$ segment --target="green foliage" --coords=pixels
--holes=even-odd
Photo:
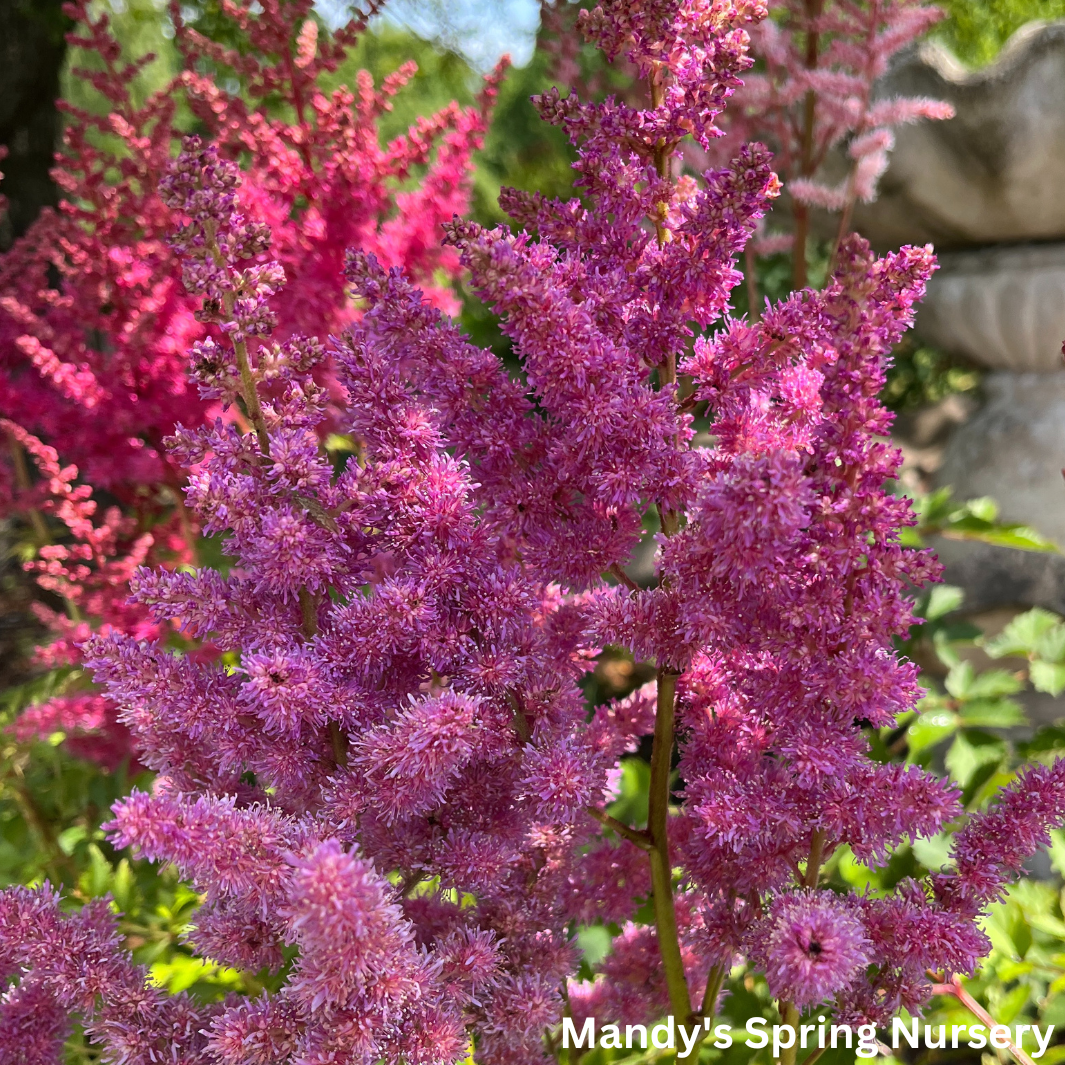
[[[1030,688],[1055,694],[1063,688],[1054,670],[1065,660],[1065,621],[1046,610],[1034,609],[1017,615],[999,635],[986,639],[977,628],[957,619],[964,598],[960,589],[940,585],[921,594],[915,607],[923,622],[915,627],[901,649],[924,665],[921,681],[929,690],[909,720],[870,739],[883,758],[901,758],[929,767],[940,767],[958,786],[968,813],[985,808],[1026,762],[1065,756],[1065,730],[1056,725],[1029,728],[1018,696]],[[1012,886],[1003,901],[993,906],[983,924],[994,948],[965,988],[1001,1024],[1033,1023],[1043,1025],[1065,1023],[1065,898],[1060,877],[1065,873],[1065,833],[1055,832],[1050,857],[1056,877],[1051,881],[1025,878]],[[881,868],[864,867],[845,852],[837,857],[833,874],[847,885],[874,893],[885,891],[902,877],[940,868],[949,860],[950,835],[965,822],[958,822],[940,836],[903,847]],[[962,1004],[950,995],[935,1001],[921,1023],[965,1026],[976,1022]],[[973,660],[981,653],[995,659],[1012,660],[1013,668],[978,669]],[[1065,1047],[1052,1047],[1040,1061],[1057,1062],[1065,1059]],[[1025,1049],[1036,1049],[1030,1034],[1025,1037]]]
[[[972,395],[979,389],[984,374],[981,369],[920,342],[910,332],[896,348],[881,399],[890,410],[898,411],[918,409],[938,402],[952,394]]]
[[[901,530],[900,541],[909,546],[923,546],[927,537],[940,536],[950,539],[976,541],[992,545],[1030,551],[1056,553],[1060,551],[1057,545],[1030,527],[1015,523],[1002,523],[998,521],[999,508],[995,501],[985,496],[960,503],[952,499],[951,488],[942,488],[929,494],[916,497],[913,501],[914,510],[918,520],[917,526]]]
[[[108,14],[114,35],[123,47],[123,55],[126,59],[152,54],[156,57],[144,67],[133,84],[133,98],[136,105],[141,106],[150,94],[164,88],[180,69],[180,60],[172,40],[173,33],[165,16],[165,0],[94,0],[91,10],[93,15]],[[74,74],[78,68],[97,72],[105,67],[97,54],[74,48],[69,50],[61,79],[61,97],[77,107],[96,113],[105,113],[110,109],[105,100],[85,81]]]
[[[980,66],[993,60],[1010,36],[1026,23],[1036,19],[1049,20],[1065,17],[1065,0],[937,0],[939,6],[945,10],[948,17],[934,32],[965,62],[974,66]]]

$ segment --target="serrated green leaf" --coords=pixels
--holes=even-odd
[[[128,859],[123,858],[115,870],[111,886],[111,892],[116,904],[121,912],[128,913],[133,907],[135,882],[132,869]]]
[[[63,853],[69,857],[73,854],[78,844],[89,837],[89,829],[83,825],[74,825],[59,833],[55,840]]]
[[[1060,664],[1042,661],[1034,661],[1030,668],[1030,677],[1033,687],[1038,691],[1043,692],[1056,696],[1065,690],[1065,664]]]
[[[971,699],[991,699],[1014,694],[1023,690],[1024,684],[1022,677],[1018,673],[995,669],[985,671],[977,675],[968,688],[967,697]]]
[[[959,712],[961,720],[966,726],[1002,728],[1025,724],[1027,720],[1025,713],[1020,704],[1011,699],[1004,698],[995,700],[987,699],[974,699],[965,702]]]
[[[112,876],[112,868],[100,849],[95,843],[90,843],[87,848],[89,866],[79,879],[79,886],[84,894],[92,898],[99,897],[107,893],[110,887]]]
[[[991,657],[996,658],[1008,656],[1029,657],[1035,654],[1040,638],[1061,623],[1058,616],[1049,611],[1037,607],[1017,615],[1003,630],[1000,634],[987,640],[984,645],[985,650]]]
[[[1065,663],[1065,624],[1060,624],[1047,630],[1037,641],[1035,652],[1037,658],[1051,663]]]
[[[960,700],[967,698],[975,679],[975,672],[971,662],[965,660],[959,662],[951,668],[949,673],[944,682],[944,686],[949,694]]]

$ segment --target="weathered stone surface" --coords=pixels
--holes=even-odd
[[[963,612],[968,615],[1007,606],[1026,609],[1036,605],[1065,615],[1065,555],[1028,552],[974,542],[953,540],[937,537],[931,543],[945,568],[943,579],[945,583],[962,587],[966,592]]]
[[[940,256],[941,269],[931,280],[916,322],[917,333],[942,349],[965,356],[989,368],[1048,373],[1062,369],[1061,345],[1065,337],[1065,242],[1039,245],[994,247],[981,250],[947,252]]]
[[[991,496],[1000,503],[1002,520],[1025,523],[1065,546],[1065,482],[1061,472],[1065,462],[1065,370],[1050,374],[1001,372],[990,374],[984,383],[988,402],[967,422],[958,428],[947,444],[935,483],[952,486],[957,499]]]
[[[976,72],[966,69],[941,45],[928,41],[910,53],[882,79],[880,95],[920,95],[948,101],[955,106],[956,118],[943,122],[926,122],[901,129],[876,203],[858,206],[855,225],[880,248],[932,241],[940,250],[1002,242],[1065,239],[1065,83],[1065,21],[1030,23],[1016,33],[993,64]]]

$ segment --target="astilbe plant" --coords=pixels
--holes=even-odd
[[[755,267],[756,257],[792,249],[793,286],[803,288],[808,280],[807,247],[811,234],[811,207],[837,215],[835,248],[851,230],[854,205],[876,199],[879,180],[886,170],[896,127],[928,119],[941,120],[954,116],[951,104],[922,97],[885,97],[876,90],[892,59],[944,17],[941,8],[914,0],[767,0],[768,17],[751,29],[751,54],[758,65],[745,75],[721,127],[725,134],[707,150],[691,142],[685,146],[685,163],[698,169],[728,162],[745,142],[759,141],[774,151],[774,166],[786,189],[791,216],[784,228],[769,234],[763,223],[745,251],[750,313],[760,314]],[[601,94],[608,80],[606,68],[587,70],[573,26],[580,13],[574,5],[542,0],[543,47],[551,53],[557,78],[586,94]],[[840,166],[833,153],[843,156],[845,174],[838,183],[829,184],[826,173]],[[634,71],[620,55],[613,62],[614,73],[623,78]],[[640,99],[646,88],[630,77],[629,102]]]
[[[921,769],[872,759],[866,730],[892,723],[917,700],[916,669],[891,644],[913,621],[906,590],[936,575],[933,557],[898,543],[910,505],[885,491],[900,457],[883,439],[891,419],[877,399],[888,358],[934,265],[930,250],[909,248],[877,260],[859,238],[846,240],[825,290],[796,292],[753,324],[726,317],[735,261],[779,186],[763,148],[745,147],[729,167],[674,181],[670,165],[686,136],[708,150],[718,114],[747,64],[748,26],[766,13],[759,0],[613,0],[584,18],[585,29],[609,55],[624,51],[649,82],[651,109],[546,95],[537,104],[578,145],[581,199],[562,204],[512,192],[505,201],[523,233],[456,222],[448,232],[483,299],[495,307],[524,367],[519,383],[490,352],[473,347],[398,269],[352,251],[345,274],[365,311],[337,339],[271,338],[283,266],[269,257],[270,230],[242,207],[238,172],[217,149],[190,141],[161,192],[186,223],[176,241],[187,285],[222,338],[193,347],[192,380],[242,417],[177,430],[170,444],[175,463],[191,469],[187,501],[209,533],[226,534],[231,570],[138,571],[132,593],[159,620],[228,652],[205,662],[119,631],[93,638],[86,652],[157,782],[116,805],[109,838],[178,868],[204,896],[189,939],[196,953],[257,976],[263,994],[203,1005],[151,985],[123,952],[105,905],[68,913],[49,887],[0,893],[0,957],[11,976],[0,1031],[19,1030],[54,1058],[72,1013],[107,1060],[231,1063],[456,1062],[474,1045],[482,1065],[544,1060],[563,1012],[632,1024],[669,1013],[688,1026],[714,1015],[724,974],[739,954],[762,972],[788,1024],[810,1005],[831,1008],[840,1022],[883,1023],[901,1007],[918,1011],[935,989],[930,971],[968,972],[989,946],[976,919],[1065,813],[1065,761],[1031,769],[955,836],[953,867],[874,897],[828,891],[820,870],[843,846],[868,863],[960,816],[955,789]],[[607,643],[655,663],[654,683],[587,716],[578,682]],[[606,813],[620,757],[653,736],[647,828],[625,824]],[[328,399],[314,372],[329,357],[345,394],[336,422],[360,448],[338,472],[318,448]],[[622,926],[593,981],[578,981],[573,925],[600,921]],[[658,523],[655,582],[642,589],[625,572],[647,518]],[[710,422],[713,439],[696,447],[696,418]],[[653,923],[635,920],[649,893]]]
[[[343,258],[346,247],[360,246],[415,278],[431,303],[451,312],[458,308],[448,281],[458,272],[457,254],[440,244],[440,224],[467,207],[472,153],[481,143],[498,78],[489,79],[477,108],[450,106],[383,146],[377,121],[415,68],[408,63],[376,88],[363,71],[354,90],[324,91],[321,82],[335,71],[366,25],[360,17],[332,36],[320,35],[310,0],[225,2],[221,10],[246,45],[226,50],[183,24],[178,4],[171,13],[186,68],[170,83],[138,104],[137,79],[151,55],[126,62],[104,14],[96,18],[86,0],[66,6],[79,28],[68,39],[98,61],[99,70],[75,70],[103,99],[107,113],[96,114],[61,103],[70,116],[54,175],[65,196],[58,212],[46,212],[0,260],[0,413],[20,428],[8,432],[13,463],[0,465],[6,514],[30,515],[36,540],[48,559],[48,588],[68,601],[67,612],[37,608],[56,640],[42,655],[48,663],[81,661],[76,646],[95,624],[148,632],[154,627],[145,610],[127,605],[126,578],[112,578],[144,561],[193,562],[197,531],[182,503],[183,468],[162,444],[177,423],[194,426],[211,417],[218,401],[187,384],[187,350],[210,333],[196,295],[185,292],[165,239],[176,222],[158,189],[180,139],[180,106],[186,104],[226,158],[242,159],[242,208],[271,228],[274,252],[288,281],[270,300],[278,341],[300,332],[337,333],[358,314],[343,286]],[[91,499],[81,503],[89,525],[50,528],[46,516],[63,502],[42,496],[26,453],[25,432],[36,438],[31,451],[48,448],[82,483],[109,494],[125,515],[93,532]],[[96,692],[73,693],[33,715],[45,734],[55,727],[101,735],[111,749],[111,764],[127,753],[119,730]],[[242,92],[224,90],[202,71],[210,64],[237,77]],[[331,370],[323,364],[319,378],[328,385]]]
[[[954,115],[950,104],[926,98],[877,96],[876,85],[893,57],[943,17],[942,9],[914,0],[770,0],[773,17],[765,20],[753,31],[752,50],[760,62],[758,70],[747,76],[729,113],[728,135],[715,152],[755,138],[773,147],[775,163],[791,199],[791,233],[761,236],[750,248],[765,253],[792,245],[793,283],[799,289],[807,283],[807,244],[811,230],[811,207],[839,214],[836,246],[850,230],[854,204],[874,200],[894,142],[894,127],[926,119],[946,119]],[[845,175],[838,184],[830,184],[824,176],[834,150],[839,150],[846,160]]]

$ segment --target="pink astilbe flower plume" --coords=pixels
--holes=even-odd
[[[162,443],[178,424],[193,427],[213,418],[232,390],[234,367],[212,315],[202,307],[206,275],[183,286],[166,243],[177,218],[162,192],[187,104],[224,159],[242,159],[239,205],[261,237],[269,234],[274,258],[248,268],[287,279],[252,306],[237,306],[226,327],[237,332],[275,329],[279,363],[289,357],[286,342],[296,335],[337,333],[357,315],[342,274],[345,252],[354,245],[408,271],[435,305],[454,312],[458,305],[448,283],[458,272],[457,254],[440,243],[440,224],[467,208],[472,153],[482,142],[500,71],[489,78],[476,108],[449,106],[382,146],[377,121],[416,68],[408,63],[376,87],[364,71],[352,90],[322,88],[366,29],[367,10],[334,34],[319,33],[310,0],[261,5],[244,0],[224,4],[219,13],[242,46],[228,49],[185,26],[178,3],[170,11],[185,69],[171,82],[139,103],[137,77],[151,56],[127,62],[108,22],[85,0],[65,6],[76,27],[69,42],[97,58],[101,69],[73,71],[99,96],[106,112],[97,114],[60,102],[69,115],[55,173],[64,197],[57,212],[46,211],[0,260],[0,415],[11,420],[14,464],[0,463],[0,503],[5,514],[27,514],[25,492],[37,461],[41,484],[55,480],[47,464],[60,463],[72,492],[105,491],[122,505],[95,530],[75,528],[76,548],[48,543],[65,535],[47,515],[66,516],[36,501],[29,515],[40,550],[41,584],[66,596],[79,624],[49,613],[44,620],[58,639],[43,660],[80,662],[71,637],[101,624],[140,636],[157,634],[141,609],[125,605],[128,576],[147,560],[177,565],[195,561],[198,524],[184,505],[185,460]],[[76,750],[112,767],[130,755],[111,705],[101,719],[93,701],[81,716],[70,699],[60,708],[42,710],[18,727],[24,739],[61,718]],[[273,515],[278,566],[314,565],[300,547],[298,523],[284,512]],[[243,84],[244,95],[219,87],[228,70]],[[46,459],[19,434],[43,441],[53,459]],[[189,348],[200,370],[194,383],[186,375]],[[318,380],[335,391],[331,369],[323,362]],[[202,72],[213,64],[218,81]]]
[[[824,290],[795,292],[753,323],[728,315],[736,260],[780,186],[764,148],[745,148],[698,179],[672,177],[686,138],[712,145],[719,113],[750,63],[748,31],[765,6],[730,0],[612,0],[582,18],[590,37],[647,77],[651,107],[544,95],[538,107],[574,139],[581,196],[565,204],[512,192],[506,199],[526,230],[453,222],[447,233],[480,296],[497,310],[525,372],[520,379],[468,340],[398,267],[354,249],[344,267],[361,312],[325,342],[285,328],[280,311],[289,275],[223,150],[189,138],[160,191],[181,224],[172,240],[213,341],[191,350],[189,377],[219,402],[215,419],[175,429],[169,444],[197,522],[224,537],[230,571],[138,569],[132,603],[157,625],[207,641],[222,654],[185,655],[159,636],[105,630],[88,640],[83,654],[157,782],[115,805],[110,840],[177,868],[204,897],[187,939],[193,950],[231,965],[270,968],[269,988],[202,1008],[143,984],[99,904],[65,917],[49,891],[0,892],[0,954],[19,987],[78,1016],[108,1059],[146,1062],[166,1034],[172,1058],[220,1065],[456,1063],[473,1051],[480,1065],[524,1065],[549,1059],[563,1015],[642,1024],[668,1013],[702,1033],[737,956],[764,972],[785,1022],[817,1003],[844,1020],[882,1023],[901,1006],[917,1012],[932,993],[928,969],[971,970],[987,946],[976,919],[1065,811],[1062,763],[1032,771],[959,834],[954,868],[875,897],[829,893],[821,870],[843,848],[871,864],[962,815],[957,790],[921,768],[877,761],[867,730],[893,726],[919,699],[916,670],[892,644],[913,622],[911,590],[938,576],[933,556],[899,542],[911,505],[886,488],[901,464],[879,396],[889,358],[935,265],[929,248],[907,248],[878,260],[858,237],[844,240]],[[653,685],[588,713],[580,683],[607,644],[654,664]],[[653,736],[646,827],[626,824],[607,811],[625,756]],[[581,981],[576,925],[618,923],[611,952]],[[356,450],[337,466],[317,445],[324,424],[350,436]],[[642,587],[628,571],[647,526],[655,573]],[[294,63],[319,45],[301,32]]]
[[[878,98],[875,86],[894,55],[923,34],[945,15],[941,9],[916,0],[770,0],[772,15],[752,31],[752,48],[762,67],[747,77],[727,118],[728,137],[712,153],[713,158],[752,138],[769,144],[792,203],[792,233],[761,234],[751,249],[765,255],[792,245],[795,286],[806,284],[806,244],[810,231],[810,207],[839,214],[837,244],[849,232],[854,204],[873,201],[895,142],[893,129],[901,125],[953,117],[950,104],[921,97]],[[844,176],[835,183],[824,176],[825,164],[835,149],[845,162]]]

